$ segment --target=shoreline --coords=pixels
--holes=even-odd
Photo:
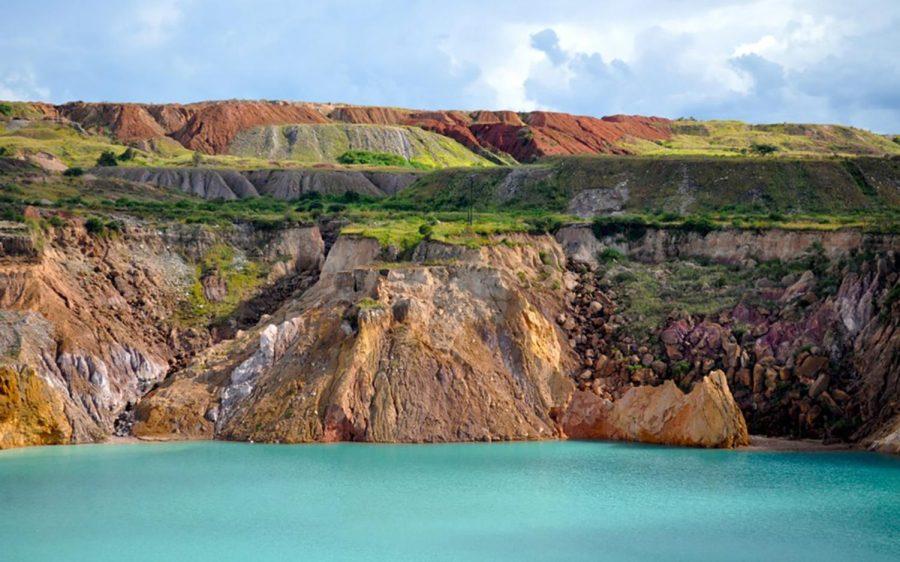
[[[749,445],[738,447],[733,450],[738,451],[781,452],[832,452],[837,451],[860,452],[875,452],[859,447],[855,446],[851,443],[833,443],[827,444],[820,441],[801,439],[793,440],[795,439],[751,435]]]
[[[836,443],[828,444],[812,440],[797,440],[756,435],[751,435],[749,445],[728,449],[709,448],[705,450],[729,450],[737,452],[867,452],[878,453],[849,443]],[[81,445],[124,445],[218,441],[232,443],[297,445],[318,444],[324,444],[319,442],[286,444],[282,443],[261,443],[220,440],[189,440],[167,439],[141,438],[133,436],[112,436],[103,441],[88,443],[77,443],[53,445],[44,445],[47,447]],[[597,440],[598,443],[647,445],[649,444],[636,441]],[[468,443],[466,442],[455,442],[451,443],[380,443],[387,445],[423,445]],[[691,447],[681,447],[669,445],[657,445],[663,447],[694,449],[706,449]],[[28,449],[33,447],[27,446],[0,450]],[[504,443],[525,442],[512,440],[513,441],[496,441],[493,443]],[[568,439],[548,439],[539,441],[568,441]]]

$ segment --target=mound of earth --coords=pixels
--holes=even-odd
[[[240,146],[245,142],[237,138],[244,132],[266,126],[338,123],[415,127],[455,140],[479,156],[499,162],[509,162],[509,158],[521,161],[530,161],[543,156],[590,153],[627,153],[617,142],[627,138],[654,141],[670,138],[668,120],[649,117],[616,116],[599,118],[547,112],[516,113],[509,111],[425,111],[404,109],[295,102],[230,100],[182,104],[97,103],[74,102],[56,106],[40,103],[39,112],[47,118],[72,120],[88,130],[109,131],[118,140],[126,143],[145,142],[162,137],[174,138],[186,148],[210,154],[227,154],[235,142]]]
[[[326,195],[340,195],[349,192],[378,197],[395,194],[415,181],[421,174],[414,172],[389,172],[311,169],[281,170],[256,170],[241,172],[224,169],[200,168],[154,168],[117,166],[96,168],[91,171],[96,176],[149,184],[159,188],[182,191],[208,199],[232,200],[265,195],[278,199],[289,200],[296,199],[305,193],[314,192]]]
[[[288,125],[284,126],[272,125],[253,128],[238,133],[228,148],[229,154],[277,160],[290,160],[309,163],[324,162],[335,163],[342,154],[352,150],[395,154],[411,162],[428,166],[446,167],[453,166],[475,166],[488,164],[486,160],[476,155],[452,139],[416,127],[367,124],[340,124]]]

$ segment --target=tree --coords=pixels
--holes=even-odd
[[[202,155],[199,151],[195,151],[193,154],[192,159],[192,163],[194,167],[200,167],[202,163]]]
[[[117,166],[117,159],[115,154],[111,151],[103,151],[97,160],[97,166],[106,167],[113,166]]]

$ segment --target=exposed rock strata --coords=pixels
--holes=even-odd
[[[722,369],[752,432],[771,435],[883,444],[892,441],[881,429],[899,414],[898,358],[900,313],[896,297],[900,270],[895,236],[851,232],[817,233],[816,237],[803,233],[773,231],[762,233],[670,233],[647,228],[644,238],[605,237],[597,241],[587,228],[565,228],[557,234],[579,274],[575,289],[566,297],[570,308],[559,320],[583,366],[577,385],[607,399],[619,398],[633,384],[657,384],[670,379],[686,391],[711,369]],[[693,265],[698,285],[713,282],[723,287],[742,287],[740,298],[706,314],[688,314],[675,310],[652,326],[649,335],[628,327],[641,319],[640,304],[624,309],[616,276],[654,275],[663,281],[659,291],[674,294],[664,280],[673,270],[665,264],[672,259],[731,263],[734,278],[703,279],[701,262]],[[641,262],[619,267],[597,258],[603,250],[612,247]],[[770,279],[764,274],[752,276],[761,264],[800,271]],[[665,241],[654,251],[647,252],[648,240]],[[781,257],[787,264],[765,262]],[[711,299],[717,289],[707,286]]]
[[[670,380],[661,385],[632,387],[618,400],[610,401],[586,390],[576,392],[562,419],[563,430],[569,438],[586,439],[609,439],[684,446],[730,448],[749,444],[748,430],[742,414],[733,398],[723,371],[712,371],[686,395]]]
[[[542,265],[538,252],[552,253],[561,264],[563,257],[548,238],[531,241],[514,250],[499,246],[482,249],[481,263],[437,266],[411,264],[386,268],[366,264],[378,254],[370,241],[341,238],[329,254],[319,284],[245,338],[213,349],[196,363],[151,394],[140,404],[136,435],[182,437],[182,427],[204,427],[207,437],[288,442],[352,440],[408,442],[545,438],[558,435],[550,412],[563,406],[572,388],[567,376],[570,358],[545,310],[554,306],[552,279],[559,281],[561,270]],[[513,270],[549,267],[544,288],[524,291]],[[205,391],[209,394],[204,404],[188,403],[183,411],[170,412],[176,394],[196,395]],[[173,421],[168,428],[159,428],[162,418]]]
[[[196,263],[212,248],[228,244],[242,260],[247,257],[272,264],[267,278],[258,280],[262,286],[298,272],[321,267],[323,244],[314,227],[265,232],[208,229],[182,226],[159,231],[128,223],[122,234],[111,238],[92,237],[74,220],[71,227],[51,230],[39,246],[27,237],[19,246],[31,241],[33,250],[2,256],[0,267],[0,365],[9,367],[8,380],[16,373],[17,388],[29,389],[27,396],[46,395],[49,406],[61,405],[67,429],[52,435],[77,442],[94,441],[112,433],[117,417],[164,377],[171,366],[177,365],[210,340],[205,326],[185,326],[180,317],[198,273]],[[42,422],[27,413],[38,410],[27,401],[12,401],[22,410],[10,419],[33,420],[31,429],[21,420],[7,430],[6,441],[12,443],[34,441]]]
[[[152,185],[160,188],[180,191],[205,198],[230,200],[265,195],[278,199],[291,200],[311,192],[332,195],[339,195],[350,192],[379,197],[394,194],[416,180],[420,174],[413,172],[389,172],[300,169],[296,170],[256,170],[245,172],[208,168],[157,168],[135,167],[107,167],[92,169],[92,174],[102,177],[115,178]]]
[[[234,100],[179,104],[91,103],[73,102],[58,106],[36,103],[32,105],[50,118],[72,120],[87,129],[110,131],[119,140],[125,142],[144,142],[161,137],[170,137],[190,149],[212,154],[225,154],[240,132],[262,126],[304,124],[345,123],[418,127],[453,139],[479,155],[501,161],[495,154],[509,155],[519,161],[530,161],[548,155],[627,152],[617,143],[624,139],[664,140],[671,136],[669,120],[650,117],[620,115],[600,118],[539,111],[521,114],[508,111],[427,111],[391,108],[276,101],[248,101]]]
[[[153,232],[129,222],[120,238],[96,239],[77,227],[52,231],[41,246],[24,231],[8,232],[0,270],[0,343],[4,364],[0,417],[4,446],[103,439],[133,402],[135,436],[156,439],[212,438],[290,442],[350,440],[406,442],[551,438],[559,436],[620,439],[684,445],[733,447],[745,443],[747,426],[774,434],[849,439],[884,450],[894,448],[897,410],[897,305],[887,294],[898,283],[897,264],[890,237],[836,237],[822,241],[835,260],[850,259],[832,293],[820,291],[828,272],[789,275],[781,282],[755,288],[775,308],[739,305],[708,316],[673,315],[658,327],[657,342],[642,343],[628,332],[628,320],[617,307],[615,288],[601,287],[587,265],[601,248],[621,241],[591,240],[586,229],[560,232],[561,246],[549,237],[515,235],[477,249],[425,241],[413,251],[410,262],[399,262],[373,239],[339,236],[324,260],[325,243],[315,227],[270,233],[178,227]],[[268,304],[214,338],[205,326],[188,330],[170,323],[191,284],[197,282],[210,300],[222,299],[228,278],[213,272],[198,279],[196,265],[211,249],[225,244],[243,257],[270,265],[265,284],[322,269],[318,282],[272,293]],[[780,240],[760,233],[726,249],[735,238],[715,239],[716,232],[705,238],[681,235],[664,241],[661,252],[646,252],[647,241],[634,240],[620,247],[643,260],[698,254],[747,267],[746,247]],[[565,247],[577,272],[566,271]],[[855,257],[861,247],[876,257]]]

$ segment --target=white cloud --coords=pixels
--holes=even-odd
[[[154,47],[166,43],[174,29],[182,20],[182,10],[180,4],[177,0],[151,0],[141,3],[136,9],[134,15],[135,19],[129,33],[136,44],[146,47]]]
[[[0,77],[0,99],[11,101],[50,100],[50,90],[38,84],[35,74],[29,67],[24,69],[10,70]]]
[[[41,3],[12,3],[9,21],[29,21],[29,26],[8,26],[0,36],[0,90],[18,97],[47,97],[51,89],[55,98],[175,101],[239,97],[324,100],[430,108],[548,109],[597,115],[621,112],[681,116],[737,118],[750,121],[811,120],[849,123],[889,132],[900,130],[900,0],[788,0],[633,0],[623,3],[559,0],[551,4],[537,0],[458,0],[452,4],[416,0],[375,4],[353,0],[268,0],[263,4],[241,0],[123,0],[115,3],[87,0],[94,8],[63,0],[46,0]],[[24,63],[39,71],[41,87],[7,77]],[[556,41],[532,46],[532,36],[547,29],[555,35]]]

